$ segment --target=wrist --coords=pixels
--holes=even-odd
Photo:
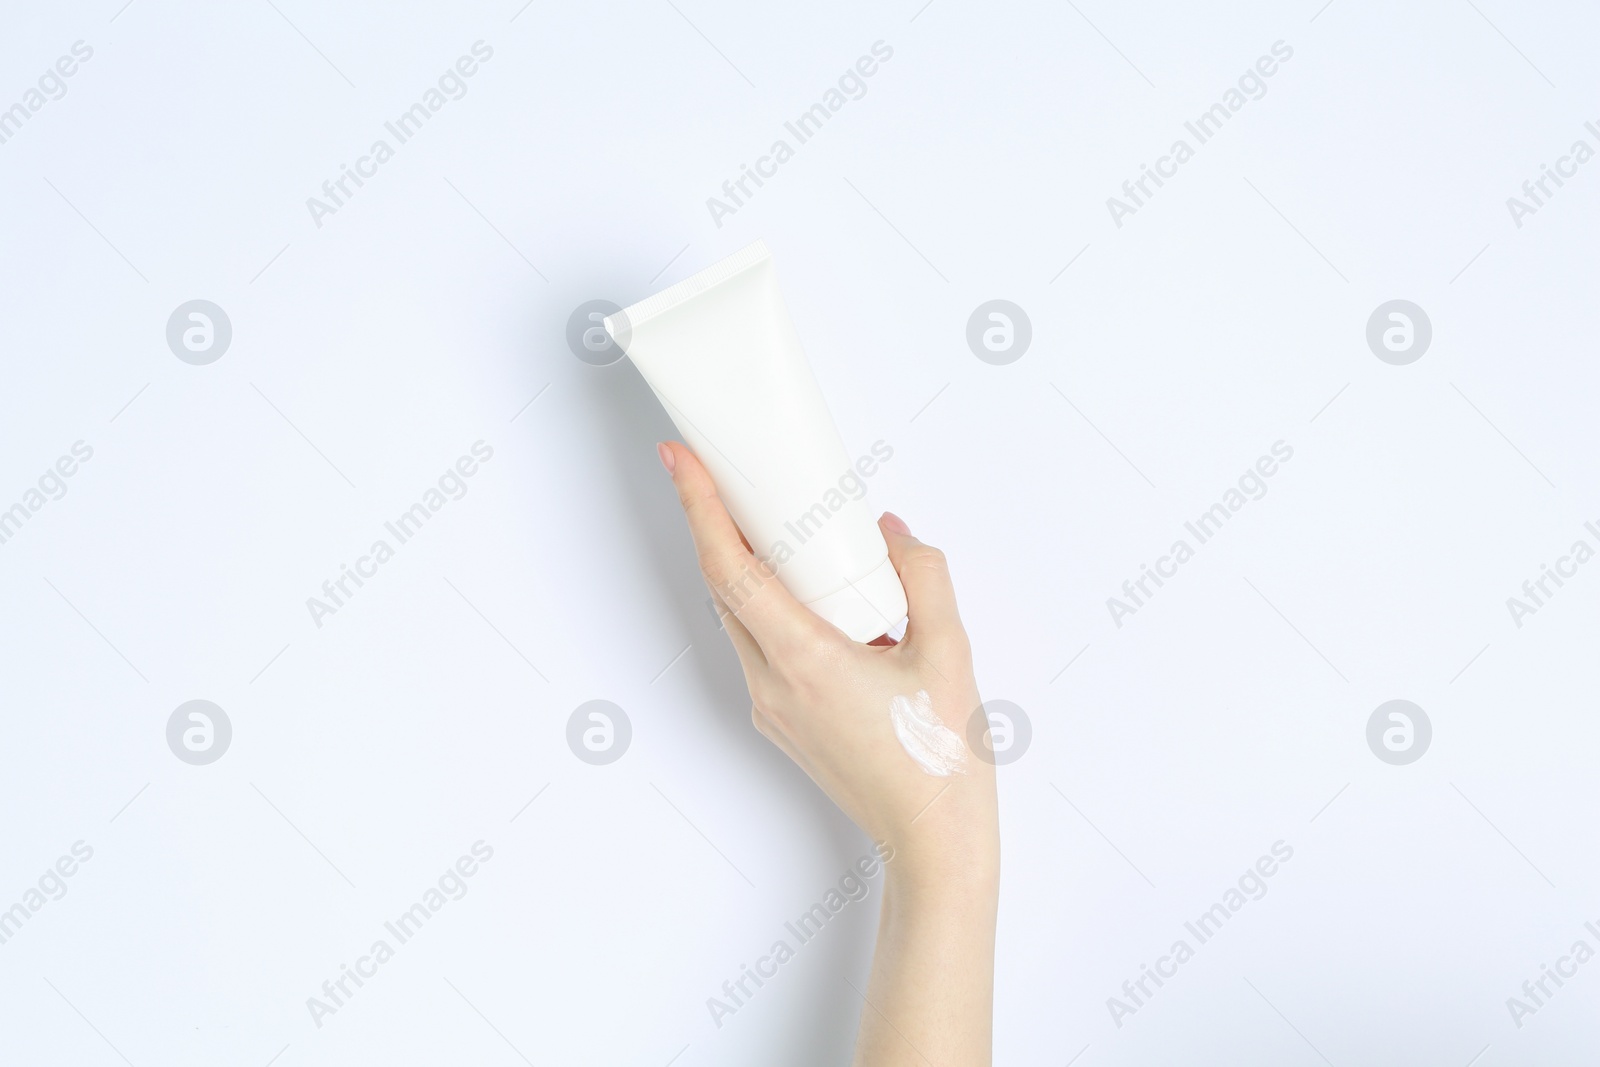
[[[941,905],[997,899],[1000,873],[1000,849],[997,829],[982,828],[964,832],[908,836],[893,844],[893,852],[885,865],[885,895],[902,901]]]

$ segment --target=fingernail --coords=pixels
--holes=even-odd
[[[674,472],[675,466],[675,457],[671,449],[669,449],[665,443],[657,443],[658,456],[665,470],[670,475]]]
[[[884,526],[893,532],[903,535],[909,535],[910,531],[908,526],[901,518],[894,514],[889,512],[885,512],[882,517],[882,522]]]

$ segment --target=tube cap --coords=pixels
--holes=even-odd
[[[864,576],[853,580],[841,590],[810,602],[805,606],[841,630],[854,641],[865,643],[890,631],[906,618],[908,609],[904,589],[888,556]]]

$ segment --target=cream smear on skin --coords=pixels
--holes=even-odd
[[[895,696],[890,701],[889,712],[894,731],[902,747],[927,775],[940,777],[966,773],[967,752],[961,737],[942,722],[934,712],[930,695],[924,690],[919,690],[912,696]]]

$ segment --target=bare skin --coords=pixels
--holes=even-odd
[[[919,767],[897,740],[887,712],[891,698],[926,691],[941,722],[964,740],[980,699],[945,557],[912,536],[903,521],[886,513],[879,522],[909,603],[909,624],[903,640],[857,644],[798,602],[754,556],[718,496],[710,475],[686,446],[673,442],[657,446],[687,516],[700,564],[747,678],[755,727],[799,765],[869,837],[890,847],[877,943],[855,1053],[856,1067],[982,1067],[991,1063],[994,938],[999,884],[999,838],[994,766],[969,751],[964,772],[936,778]]]

